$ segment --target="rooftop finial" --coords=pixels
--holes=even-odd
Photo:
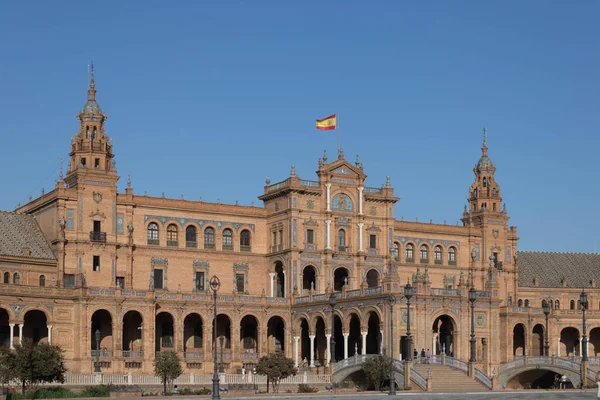
[[[290,177],[294,177],[298,176],[296,174],[295,165],[293,164],[292,163],[290,173]]]
[[[95,88],[94,73],[94,67],[93,60],[90,65],[90,88],[93,89]]]
[[[483,141],[482,154],[483,156],[487,156],[487,129],[485,126],[483,129]]]
[[[127,187],[127,188],[131,188],[131,181],[130,174],[128,174]]]
[[[63,159],[61,158],[59,158],[60,162],[60,168],[59,177],[59,181],[62,181],[63,179],[63,164],[62,166]]]
[[[324,163],[327,163],[327,159],[328,161],[326,150],[324,150],[324,154],[322,160],[323,158]]]
[[[90,84],[88,92],[88,100],[95,100],[95,93],[96,93],[95,89],[94,70],[94,65],[92,61],[91,63],[88,67],[90,76]]]

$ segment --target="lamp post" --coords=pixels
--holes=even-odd
[[[582,352],[583,356],[582,357],[582,361],[588,361],[587,346],[588,339],[587,338],[586,316],[585,313],[587,309],[588,305],[587,293],[583,290],[580,295],[580,301],[582,312],[583,327],[582,332],[583,332],[582,339],[582,347],[583,345]]]
[[[219,335],[220,349],[220,365],[219,372],[222,373],[224,372],[223,357],[223,352],[225,337],[226,336],[222,335],[220,337]]]
[[[411,325],[410,305],[410,301],[414,293],[414,289],[411,285],[409,281],[404,288],[404,294],[407,301],[407,337],[408,353],[405,361],[412,361],[413,354],[412,349],[412,341],[410,329]]]
[[[543,300],[542,302],[542,306],[543,312],[545,316],[545,335],[544,355],[549,358],[549,336],[548,319],[551,307],[551,305],[549,301]]]
[[[387,300],[390,308],[390,336],[389,343],[391,364],[390,369],[391,369],[390,374],[389,395],[396,395],[395,379],[393,361],[394,363],[394,350],[393,346],[394,342],[393,326],[394,328],[393,308],[396,302],[396,297],[392,294],[390,294]]]
[[[96,373],[100,373],[101,371],[99,358],[100,356],[100,343],[101,333],[99,329],[98,328],[95,332],[96,346],[96,359],[94,372]]]
[[[476,351],[475,344],[476,346],[475,335],[475,326],[474,309],[475,303],[477,299],[477,292],[472,286],[469,290],[469,301],[471,305],[471,327],[470,350],[470,356],[469,363],[476,363]]]
[[[216,344],[217,338],[217,292],[220,287],[220,281],[218,277],[214,275],[209,282],[210,287],[213,291],[214,309],[213,338],[213,355],[214,369],[213,380],[212,399],[220,399],[219,377],[218,373],[217,352],[217,348]]]

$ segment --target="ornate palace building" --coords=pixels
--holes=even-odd
[[[582,286],[589,292],[589,355],[600,352],[600,257],[594,254],[519,252],[517,228],[508,224],[509,217],[484,140],[460,226],[398,220],[393,209],[399,200],[388,178],[384,185],[367,186],[363,164],[346,160],[341,150],[334,160],[322,155],[313,180],[299,178],[293,167],[287,179],[273,184],[268,180],[259,199],[264,202],[262,208],[134,194],[129,179],[124,193],[118,191],[113,145],[105,130],[106,117],[97,102],[93,76],[85,105],[78,116],[79,130],[70,143],[68,168],[53,190],[10,212],[0,212],[0,345],[12,346],[25,337],[62,346],[71,372],[90,373],[99,354],[103,373],[152,373],[155,352],[174,350],[183,358],[186,372],[211,372],[214,341],[228,372],[253,365],[261,355],[280,350],[301,365],[316,367],[329,364],[329,339],[333,328],[337,361],[358,354],[386,352],[392,331],[395,358],[407,357],[407,309],[402,287],[409,281],[415,288],[411,311],[411,325],[414,347],[468,361],[471,320],[470,287],[477,289],[474,316],[477,366],[488,373],[516,356],[542,354],[547,336],[552,356],[579,356],[582,327],[578,301]],[[215,318],[209,279],[215,274],[220,280]],[[548,333],[540,303],[545,299],[552,302]],[[386,302],[391,292],[398,300],[392,313]],[[333,319],[329,300],[332,292],[337,297]]]

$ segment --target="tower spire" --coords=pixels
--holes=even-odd
[[[88,100],[93,101],[95,101],[95,96],[96,92],[95,88],[94,67],[93,61],[92,61],[89,67],[90,75],[90,84],[88,92]]]
[[[482,154],[483,156],[487,156],[487,129],[485,126],[483,129],[483,139]]]

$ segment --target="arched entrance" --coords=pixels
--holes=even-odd
[[[155,351],[159,352],[163,350],[172,350],[174,347],[174,321],[173,317],[170,313],[164,312],[160,312],[155,318]]]
[[[132,310],[127,312],[123,317],[123,332],[122,336],[123,356],[128,357],[131,351],[143,351],[142,335],[143,331],[143,320],[140,313]]]
[[[454,344],[455,322],[452,317],[445,315],[441,315],[435,319],[432,328],[434,348],[431,353],[438,355],[444,353],[449,356],[453,356],[457,353],[454,348]]]
[[[590,331],[589,338],[590,356],[598,357],[600,354],[600,328],[595,328]]]
[[[580,340],[579,331],[575,328],[571,327],[567,327],[561,331],[560,340],[560,356],[564,357],[577,356],[579,353],[579,346]]]
[[[8,312],[4,309],[0,307],[0,347],[10,347],[10,337],[13,333],[10,331],[9,320],[9,316]]]
[[[267,343],[269,353],[278,352],[285,352],[285,326],[284,322],[282,318],[278,316],[274,316],[269,319],[267,326]]]
[[[307,320],[303,318],[300,324],[301,336],[301,340],[300,338],[301,344],[300,354],[301,362],[299,359],[299,363],[304,366],[307,366],[310,361],[310,346],[309,329],[309,325]]]
[[[367,343],[366,350],[367,354],[379,354],[381,351],[381,334],[380,319],[377,313],[373,311],[371,311],[368,318]]]
[[[369,288],[376,287],[380,286],[380,275],[378,271],[374,269],[372,269],[367,272],[366,277],[366,281],[367,285]]]
[[[344,360],[344,341],[343,332],[342,321],[339,315],[334,315],[334,328],[335,350],[335,361]]]
[[[317,317],[316,321],[315,332],[315,343],[314,347],[315,351],[314,357],[316,366],[324,366],[326,363],[326,354],[327,344],[325,332],[325,325],[324,321],[321,317]]]
[[[285,276],[282,262],[277,260],[275,267],[275,297],[281,297],[281,298],[285,297]]]
[[[362,342],[360,322],[360,318],[356,313],[352,313],[350,317],[349,328],[348,347],[349,345],[349,356],[353,356],[355,354],[362,354]]]
[[[513,329],[513,356],[525,356],[525,345],[526,341],[525,336],[525,329],[523,324],[516,324]]]
[[[531,355],[535,356],[539,356],[543,355],[544,343],[544,327],[540,324],[536,324],[533,329],[532,334],[532,344]]]
[[[258,354],[258,321],[254,316],[250,315],[245,315],[240,322],[240,347],[243,353],[252,354]],[[253,358],[249,355],[242,358]]]
[[[43,342],[48,343],[48,336],[47,319],[45,313],[41,311],[37,310],[31,310],[26,313],[24,317],[24,325],[23,334],[24,338],[29,338],[35,343]]]
[[[216,319],[217,333],[217,338],[218,342],[216,343],[218,351],[220,351],[221,342],[221,336],[223,339],[223,349],[231,349],[231,320],[227,315],[223,314],[219,314]],[[215,344],[215,334],[213,329],[212,334],[212,343]],[[213,324],[215,323],[213,318]]]
[[[307,296],[310,290],[317,290],[316,281],[316,271],[314,267],[309,265],[303,269],[302,276],[302,287],[303,293],[301,294]]]
[[[344,286],[348,285],[349,281],[349,270],[343,267],[339,267],[341,268],[337,268],[334,272],[334,291],[341,291]]]
[[[203,322],[201,316],[196,313],[191,313],[184,318],[184,355],[186,359],[202,359],[203,355],[202,351],[203,347]]]
[[[112,356],[113,347],[112,318],[111,314],[106,310],[102,309],[94,312],[91,319],[90,345],[92,356],[95,356],[99,347],[100,355],[106,356],[108,355]],[[96,342],[96,331],[100,331],[100,338],[99,343]]]

